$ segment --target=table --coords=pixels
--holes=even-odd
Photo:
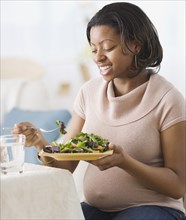
[[[67,170],[48,167],[40,165],[28,164],[24,164],[24,172],[21,174],[17,173],[13,173],[5,175],[1,174],[1,192],[0,196],[1,202],[1,208],[0,215],[2,220],[12,219],[15,220],[26,220],[30,219],[41,220],[39,219],[48,220],[56,220],[54,219],[63,220],[80,220],[84,219],[74,181],[72,174]]]

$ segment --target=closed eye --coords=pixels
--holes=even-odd
[[[90,52],[95,53],[97,52],[97,50],[93,50]]]
[[[115,49],[117,46],[114,46],[110,48],[103,48],[103,51],[108,52],[109,52]],[[91,53],[92,52],[93,53],[97,53],[97,49],[92,49]]]
[[[117,47],[115,46],[114,46],[110,48],[105,48],[104,51],[109,52],[115,49]]]

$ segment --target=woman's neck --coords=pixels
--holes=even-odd
[[[123,79],[119,78],[115,78],[113,81],[113,87],[116,98],[118,96],[121,96],[128,93],[134,89],[141,85],[149,80],[150,74],[148,70],[144,70],[141,72],[136,76],[132,78],[127,78]]]

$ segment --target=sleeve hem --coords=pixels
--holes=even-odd
[[[75,109],[73,109],[75,113],[79,116],[84,120],[85,120],[85,115],[84,114],[80,112]]]
[[[163,126],[160,130],[161,131],[163,131],[176,124],[183,121],[186,121],[186,118],[184,117],[180,117],[176,119]]]

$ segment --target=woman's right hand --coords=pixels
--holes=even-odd
[[[26,144],[24,144],[28,147],[35,146],[39,152],[43,147],[44,146],[48,144],[48,143],[43,136],[41,132],[36,126],[31,123],[27,122],[20,122],[22,123],[15,124],[15,125],[12,132],[14,134],[24,134],[26,137]]]

